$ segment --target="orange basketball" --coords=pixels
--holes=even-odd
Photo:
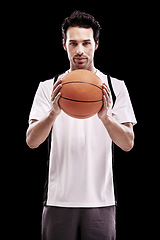
[[[61,96],[59,102],[61,109],[67,114],[72,117],[81,119],[86,118],[88,118],[94,115],[99,112],[102,106],[103,102],[102,97],[103,99],[102,88],[102,82],[100,78],[96,75],[90,71],[81,69],[79,70],[75,70],[67,74],[62,80]]]

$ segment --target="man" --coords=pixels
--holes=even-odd
[[[112,86],[116,96],[116,100],[114,104],[112,98],[108,82],[107,76],[94,67],[94,54],[98,47],[99,43],[100,26],[93,16],[79,11],[74,11],[69,17],[65,19],[62,25],[63,47],[67,52],[70,63],[70,70],[59,76],[58,80],[54,83],[54,79],[48,80],[40,83],[34,99],[29,119],[29,126],[27,132],[27,143],[30,148],[36,148],[45,141],[51,132],[51,147],[45,201],[42,219],[42,240],[75,240],[79,239],[84,240],[111,240],[115,239],[115,202],[113,178],[112,165],[112,141],[123,150],[128,151],[132,149],[134,144],[134,137],[133,126],[136,122],[133,110],[127,89],[124,82],[111,77]],[[68,116],[61,110],[59,104],[61,84],[62,79],[67,73],[77,69],[86,69],[96,74],[103,82],[103,106],[99,113],[87,119],[76,119]]]

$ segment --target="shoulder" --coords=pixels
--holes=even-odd
[[[126,88],[125,83],[123,80],[120,80],[116,78],[110,76],[111,78],[111,82],[116,95],[117,96]]]
[[[109,75],[111,80],[111,82],[114,92],[116,96],[117,97],[121,91],[125,88],[126,88],[125,83],[124,81],[111,76],[112,75]],[[103,82],[108,82],[108,80],[107,73],[102,73],[102,72],[98,70],[98,71],[97,75],[101,78]]]
[[[53,86],[54,80],[52,79],[48,79],[50,80],[47,80],[39,82],[39,84],[36,92],[36,96],[47,98],[47,99],[50,98],[51,92],[53,88]]]
[[[54,83],[54,78],[48,80],[42,81],[39,83],[39,87],[42,88],[47,89],[52,87]]]
[[[51,93],[53,89],[54,82],[55,76],[53,78],[39,82],[39,85],[37,90],[37,94],[39,94],[47,97],[48,95],[50,98]],[[60,77],[64,77],[64,76],[66,73],[67,72],[60,74],[59,73],[58,78]]]

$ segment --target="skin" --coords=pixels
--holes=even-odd
[[[95,73],[96,69],[94,65],[94,54],[98,47],[98,40],[96,43],[93,36],[93,30],[90,28],[69,27],[66,36],[67,36],[66,41],[62,40],[62,43],[65,51],[67,51],[71,71],[78,69],[86,69],[90,71]],[[117,122],[114,118],[110,113],[111,105],[111,94],[108,87],[104,82],[103,87],[103,104],[102,108],[98,114],[99,119],[103,123],[111,138],[113,142],[123,150],[125,151],[129,151],[133,148],[134,144],[134,136],[133,127],[132,123],[127,122],[122,124]],[[60,92],[62,79],[58,79],[58,81],[54,85],[53,90],[51,95],[52,107],[48,113],[46,113],[46,117],[38,122],[36,119],[32,120],[32,121],[28,128],[26,136],[26,142],[30,148],[36,148],[42,143],[43,143],[48,136],[51,129],[57,117],[61,112],[59,105]]]
[[[94,57],[94,53],[95,51],[98,47],[98,41],[96,44],[93,37],[93,31],[90,27],[89,29],[76,27],[69,27],[67,31],[67,36],[66,43],[63,39],[62,41],[64,49],[67,51],[69,62],[70,60],[70,67],[72,71],[76,69],[85,69],[95,72],[96,70],[94,66],[94,60],[93,62]]]

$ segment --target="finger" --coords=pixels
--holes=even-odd
[[[102,87],[104,90],[105,88],[107,92],[110,92],[110,90],[108,86],[104,83],[103,83]]]
[[[62,78],[59,78],[53,86],[52,94],[51,94],[52,96],[55,89],[56,89],[58,85],[62,83]]]
[[[54,99],[54,103],[58,103],[59,100],[61,95],[61,92],[59,92]]]
[[[62,81],[62,78],[61,77],[59,78],[58,79],[55,83],[53,87],[53,89],[57,87]]]
[[[110,92],[108,92],[104,87],[103,89],[103,94],[106,96],[107,100],[109,99],[111,95],[110,96]]]
[[[105,95],[103,95],[103,108],[106,108],[107,106],[107,100]]]
[[[51,99],[53,101],[56,96],[59,92],[62,87],[62,84],[60,84],[58,85],[57,86],[52,92]]]
[[[110,91],[108,92],[105,87],[103,90],[104,97],[105,96],[106,97],[107,105],[106,105],[108,109],[111,105],[112,101],[111,93]]]

